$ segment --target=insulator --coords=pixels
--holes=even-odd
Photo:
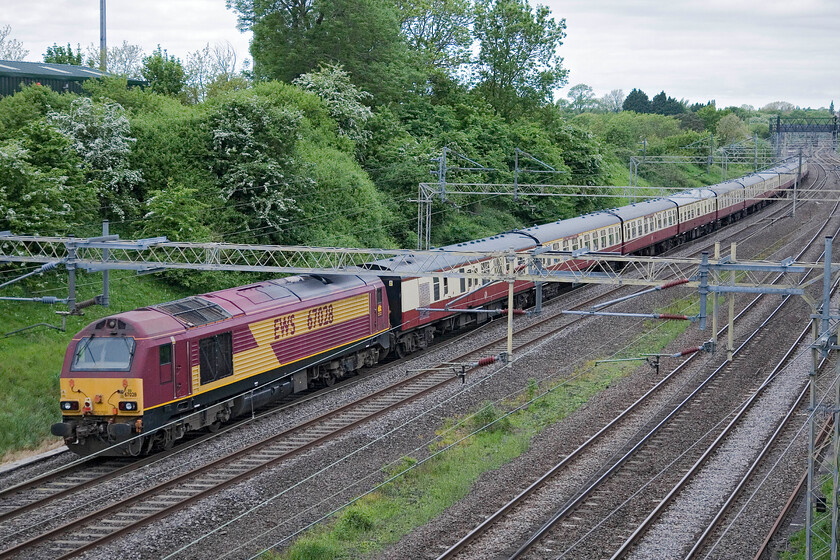
[[[664,284],[663,285],[658,288],[660,289],[665,289],[684,284],[689,282],[689,279],[677,279]]]
[[[491,356],[489,357],[481,358],[478,362],[478,366],[480,367],[488,365],[495,363],[498,359],[496,356]]]
[[[685,315],[675,314],[660,314],[657,316],[661,319],[685,320],[689,320],[689,317]]]

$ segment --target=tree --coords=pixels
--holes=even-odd
[[[762,107],[762,111],[770,112],[774,112],[787,113],[793,111],[796,107],[791,103],[783,101],[774,101]]]
[[[307,73],[294,80],[293,84],[318,95],[324,102],[330,114],[338,124],[338,130],[340,134],[356,142],[364,142],[369,135],[364,129],[365,124],[372,114],[371,109],[363,104],[363,100],[372,97],[369,93],[361,91],[350,82],[349,76],[341,67],[329,65],[320,67],[319,72]]]
[[[11,28],[10,24],[0,27],[0,60],[19,61],[23,61],[25,57],[29,54],[29,50],[25,49],[20,41],[10,38]]]
[[[73,51],[69,43],[68,43],[66,48],[55,44],[52,46],[47,48],[47,50],[43,57],[45,63],[63,64],[81,66],[83,62],[83,56],[81,51],[81,47],[77,44],[77,49],[75,53]]]
[[[122,107],[116,103],[95,104],[90,98],[82,97],[73,100],[67,113],[52,112],[48,114],[48,122],[70,139],[72,147],[84,163],[86,179],[93,184],[103,206],[109,210],[105,213],[123,220],[137,208],[137,198],[133,190],[143,181],[141,173],[129,167],[129,156],[135,140],[130,134],[130,124]]]
[[[608,112],[612,112],[617,113],[621,111],[625,98],[625,96],[622,89],[614,89],[600,99],[600,102],[603,108]]]
[[[536,105],[552,102],[553,90],[567,83],[567,71],[562,66],[563,59],[556,54],[565,36],[565,18],[556,23],[547,7],[538,5],[535,11],[527,0],[477,0],[475,8],[474,34],[479,43],[477,66],[478,88],[494,108],[505,116],[509,116],[521,97]]]
[[[302,175],[294,153],[296,144],[299,138],[302,115],[295,109],[275,107],[266,100],[250,92],[241,92],[224,103],[210,118],[212,153],[212,170],[217,179],[219,194],[229,205],[220,217],[228,231],[240,232],[243,239],[252,238],[255,230],[264,238],[276,242],[283,240],[282,226],[299,211],[295,200],[305,186],[312,185]]]
[[[212,49],[208,42],[204,48],[188,54],[185,69],[187,79],[185,91],[189,100],[193,103],[201,102],[206,98],[211,84],[219,84],[228,82],[236,76],[237,56],[235,50],[229,42],[216,43]]]
[[[421,56],[425,64],[432,68],[444,68],[450,72],[456,71],[460,65],[469,62],[472,39],[469,30],[472,20],[469,0],[399,0],[399,13],[402,14],[401,29],[410,47]]]
[[[592,108],[594,100],[595,100],[593,88],[585,84],[577,84],[569,89],[567,96],[570,100],[570,106],[573,111],[580,113]]]
[[[399,12],[394,4],[377,0],[228,0],[228,4],[239,13],[240,28],[253,30],[251,50],[254,60],[254,74],[258,77],[290,82],[298,76],[317,69],[320,64],[341,65],[358,87],[374,94],[375,98],[384,102],[398,98],[414,78],[409,60],[409,50],[401,33]]]
[[[651,103],[646,93],[641,90],[634,88],[624,100],[622,107],[624,111],[633,111],[637,113],[651,113]]]
[[[749,132],[748,128],[744,123],[737,115],[731,113],[722,117],[718,122],[716,128],[716,134],[719,145],[727,145],[741,140],[748,136]]]
[[[834,104],[833,99],[830,103],[829,110],[829,112],[833,115],[835,112]]]
[[[652,113],[664,115],[674,115],[679,114],[685,111],[685,108],[682,103],[674,98],[666,96],[664,89],[651,100],[650,108]]]
[[[110,47],[106,48],[106,70],[113,74],[131,79],[142,79],[142,64],[144,56],[142,48],[138,45],[129,44],[125,39],[122,44],[118,46]],[[100,48],[91,43],[86,49],[86,63],[89,67],[98,68],[100,64]]]
[[[159,47],[151,55],[143,58],[143,67],[141,71],[143,77],[150,85],[151,90],[156,93],[175,96],[181,93],[186,84],[186,73],[180,60],[170,55]]]

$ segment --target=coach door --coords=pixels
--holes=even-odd
[[[187,396],[191,394],[191,376],[189,364],[189,342],[185,341],[181,341],[174,344],[175,389],[174,397],[177,398]]]

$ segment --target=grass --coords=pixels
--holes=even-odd
[[[37,303],[3,302],[3,313],[0,317],[0,394],[0,460],[8,460],[16,456],[23,450],[40,448],[46,443],[61,441],[50,434],[50,425],[60,419],[58,404],[58,380],[66,348],[73,335],[95,319],[135,308],[182,297],[186,294],[151,277],[140,277],[128,272],[113,272],[110,308],[96,306],[84,309],[84,316],[67,317],[66,333],[40,326],[5,338],[6,333],[38,323],[45,323],[61,326],[61,319],[54,311],[67,309],[63,306],[55,307]],[[66,297],[67,289],[66,273],[52,273],[25,283],[11,285],[2,291],[3,297],[39,297],[45,295]],[[89,299],[101,292],[101,275],[80,273],[78,277],[78,301]],[[1,282],[16,277],[20,273],[4,271]]]
[[[399,540],[413,529],[427,523],[465,496],[483,473],[497,469],[526,452],[535,436],[548,426],[560,421],[576,410],[589,399],[638,367],[638,362],[615,362],[596,365],[591,361],[581,365],[567,377],[542,384],[531,378],[518,394],[497,403],[487,402],[473,413],[446,419],[436,432],[437,438],[428,446],[432,456],[422,462],[409,456],[384,468],[386,483],[336,513],[328,522],[315,526],[303,534],[282,554],[266,554],[268,558],[287,560],[318,559],[329,560],[371,557]],[[688,328],[685,322],[659,322],[647,321],[643,335],[617,357],[635,357],[641,354],[658,352]],[[683,309],[676,308],[666,312],[692,313]],[[696,302],[691,305],[696,313]]]
[[[826,476],[820,485],[822,496],[826,497],[826,513],[815,513],[815,520],[813,524],[812,553],[812,558],[830,558],[831,533],[832,491],[833,482],[831,478]],[[806,560],[806,541],[805,528],[795,533],[789,538],[788,550],[780,552],[780,560]],[[816,487],[817,479],[813,479]]]

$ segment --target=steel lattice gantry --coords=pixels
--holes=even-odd
[[[777,156],[794,149],[804,146],[828,145],[835,150],[838,145],[838,132],[840,132],[840,120],[836,115],[829,117],[784,117],[778,115],[774,118],[770,118],[769,125],[769,131],[772,138]]]
[[[614,253],[554,251],[541,248],[525,253],[506,251],[487,253],[470,251],[340,248],[212,243],[169,242],[164,238],[120,240],[113,236],[90,238],[19,236],[0,231],[0,263],[58,263],[70,268],[92,271],[115,270],[134,270],[140,272],[154,272],[160,270],[248,271],[284,274],[358,274],[361,268],[370,268],[369,263],[391,259],[400,263],[399,272],[382,272],[388,276],[477,278],[486,281],[514,281],[592,283],[622,285],[657,286],[674,278],[694,278],[688,287],[700,287],[700,269],[706,270],[710,292],[718,291],[715,286],[727,284],[734,288],[729,291],[803,294],[796,277],[771,286],[757,275],[770,271],[784,272],[797,276],[809,269],[822,267],[816,263],[770,262],[715,263],[704,259],[625,256]],[[468,272],[455,268],[445,269],[453,256],[460,256],[465,263],[490,259],[492,264],[486,272]],[[735,265],[741,274],[735,283],[721,275],[731,270]],[[567,270],[549,270],[565,262]]]

